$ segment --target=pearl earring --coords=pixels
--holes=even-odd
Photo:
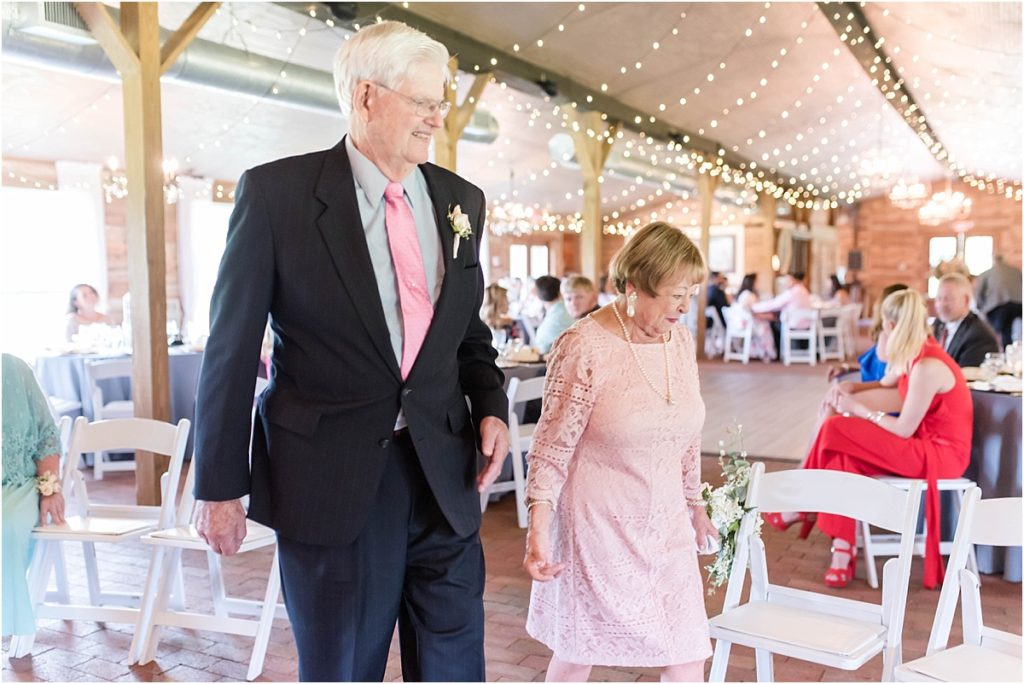
[[[637,295],[635,291],[627,296],[627,302],[626,313],[628,317],[632,318],[635,314],[635,303],[637,299]]]

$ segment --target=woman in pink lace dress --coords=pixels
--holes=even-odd
[[[694,343],[688,328],[679,324],[707,271],[698,249],[676,227],[656,222],[639,231],[612,262],[612,276],[619,294],[615,301],[576,323],[556,341],[549,358],[543,412],[532,442],[528,488],[530,518],[524,567],[534,579],[526,631],[554,651],[547,673],[548,681],[586,681],[594,664],[663,667],[663,681],[701,681],[704,661],[711,653],[696,542],[717,535],[706,514],[700,494],[700,436],[705,413],[699,389]]]

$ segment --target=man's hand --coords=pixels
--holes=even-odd
[[[498,476],[509,449],[509,437],[508,428],[505,422],[494,416],[488,416],[481,421],[480,430],[481,451],[488,459],[488,463],[478,476],[477,487],[479,492],[482,492],[495,481]]]
[[[194,516],[194,523],[200,536],[214,552],[224,555],[232,555],[237,552],[246,534],[246,514],[240,499],[225,501],[207,501],[197,500]]]

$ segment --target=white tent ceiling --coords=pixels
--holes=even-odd
[[[580,172],[554,164],[547,146],[552,134],[564,131],[566,102],[507,86],[499,58],[506,52],[562,75],[680,129],[701,135],[792,183],[841,200],[883,190],[899,177],[940,180],[947,172],[883,98],[816,3],[410,3],[408,10],[495,47],[498,81],[487,88],[481,104],[497,118],[501,131],[493,144],[460,142],[458,169],[496,199],[513,192],[518,200],[568,214],[580,209]],[[931,3],[868,3],[863,11],[938,136],[964,168],[1018,182],[1021,178],[1021,7],[1019,3]],[[165,154],[193,174],[233,180],[247,167],[282,156],[334,145],[347,126],[340,115],[281,106],[270,95],[260,98],[166,82],[163,91]],[[5,156],[104,161],[112,155],[123,159],[119,85],[31,64],[3,53],[3,148]],[[283,73],[294,63],[329,72],[333,54],[348,32],[314,17],[272,3],[225,3],[200,33],[200,38],[281,60]],[[679,196],[653,184],[608,174],[603,191],[607,215],[631,215],[672,202],[676,221],[695,222],[695,211]],[[642,158],[669,159],[663,140],[646,140],[630,131],[615,146]],[[161,24],[173,31],[196,3],[160,3]],[[717,221],[727,221],[741,209],[722,203]]]

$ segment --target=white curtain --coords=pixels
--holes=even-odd
[[[74,189],[85,190],[90,200],[90,204],[94,219],[89,227],[94,233],[92,241],[96,250],[95,261],[98,265],[96,282],[90,282],[97,290],[110,311],[108,285],[107,252],[106,237],[106,207],[102,185],[102,165],[95,163],[88,163],[68,161],[55,161],[59,190]]]
[[[182,324],[193,323],[196,301],[196,294],[193,237],[193,204],[198,199],[208,197],[211,180],[204,178],[178,176],[178,183],[181,191],[177,205],[177,239],[179,294],[182,311]]]

